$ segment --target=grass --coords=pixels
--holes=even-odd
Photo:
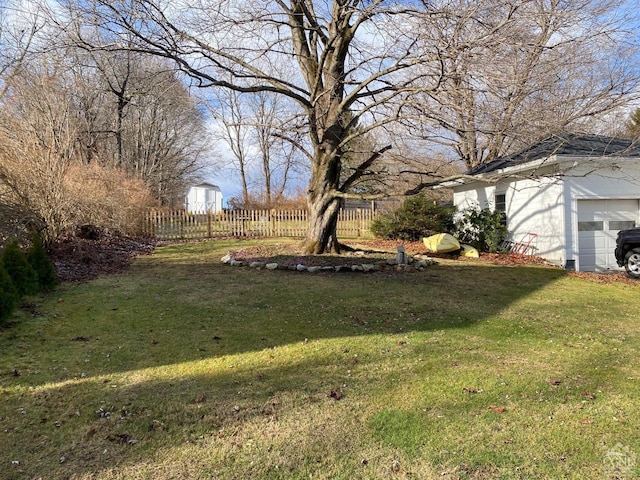
[[[637,313],[640,309],[639,285],[601,284],[565,275],[561,270],[537,266],[501,266],[484,263],[444,261],[424,272],[401,274],[308,274],[224,266],[218,261],[228,250],[258,243],[222,241],[164,246],[151,256],[138,258],[127,273],[59,287],[51,295],[30,299],[30,304],[15,314],[14,326],[0,330],[0,478],[142,479],[199,478],[317,479],[434,478],[465,479],[568,479],[637,478],[640,452],[640,402],[639,331]]]

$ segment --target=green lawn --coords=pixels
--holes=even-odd
[[[14,316],[15,325],[0,330],[0,479],[201,479],[389,479],[627,479],[640,475],[640,319],[640,285],[602,284],[565,275],[561,270],[537,266],[508,267],[469,261],[445,261],[420,273],[316,274],[231,267],[219,263],[220,256],[237,247],[231,240],[167,246],[148,257],[138,257],[129,272],[81,284],[65,284],[46,297],[34,298]]]

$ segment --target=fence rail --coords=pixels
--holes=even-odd
[[[308,225],[308,214],[306,210],[232,210],[214,213],[189,213],[183,210],[154,210],[147,213],[145,220],[145,234],[159,240],[197,239],[230,236],[283,237],[305,237]],[[377,212],[370,209],[341,209],[337,226],[337,234],[341,237],[370,237],[370,225]]]

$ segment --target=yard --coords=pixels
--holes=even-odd
[[[151,255],[138,257],[128,271],[80,283],[64,283],[52,295],[29,299],[9,327],[0,330],[0,434],[2,448],[0,477],[4,479],[204,479],[389,479],[631,479],[640,475],[640,368],[637,355],[640,348],[640,283],[600,282],[541,265],[506,265],[477,260],[443,260],[421,272],[307,273],[225,266],[219,259],[229,251],[260,245],[268,251],[274,240],[221,241],[165,245]]]

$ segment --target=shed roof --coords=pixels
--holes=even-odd
[[[632,140],[604,136],[569,133],[563,133],[549,137],[535,145],[513,154],[501,157],[490,163],[481,165],[469,171],[469,175],[473,175],[491,172],[541,159],[559,155],[581,157],[600,157],[605,156],[628,157],[640,157],[640,145]]]
[[[202,187],[218,189],[220,188],[216,185],[205,181],[206,182],[201,182],[197,184],[192,185],[188,188],[200,187]]]

